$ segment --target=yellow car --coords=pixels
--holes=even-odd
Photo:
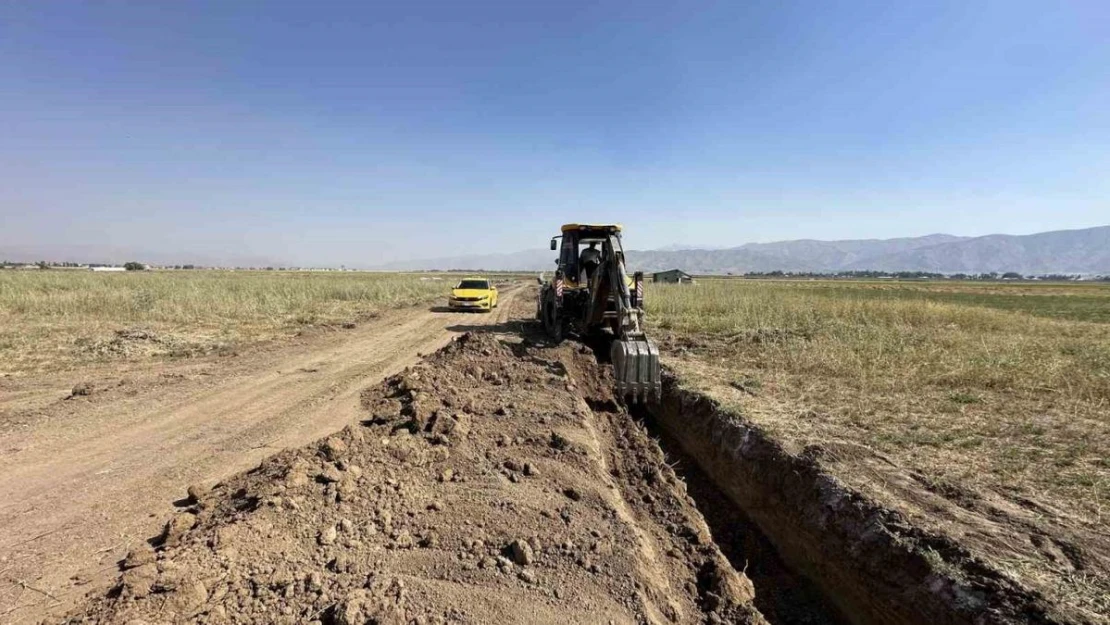
[[[490,280],[483,278],[464,278],[452,290],[449,300],[449,307],[454,310],[475,310],[490,311],[498,306],[498,291]]]

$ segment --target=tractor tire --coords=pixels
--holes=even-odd
[[[545,297],[543,304],[542,312],[544,329],[549,338],[557,344],[562,342],[564,337],[563,322],[559,317],[553,296]]]

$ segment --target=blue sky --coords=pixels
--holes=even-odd
[[[678,243],[725,247],[752,241],[1032,232],[1110,224],[1110,3],[1102,1],[766,2],[140,2],[12,2],[0,6],[0,245],[97,245],[203,254],[232,251],[290,263],[367,265],[397,259],[542,247],[562,222],[590,219],[625,222],[629,247],[648,248]]]

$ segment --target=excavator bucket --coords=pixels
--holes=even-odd
[[[617,391],[620,396],[628,398],[631,403],[644,402],[661,397],[661,385],[659,355],[658,347],[648,339],[613,340],[610,355],[613,366]]]

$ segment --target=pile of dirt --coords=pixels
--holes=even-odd
[[[118,584],[106,595],[94,596],[68,617],[68,622],[338,623],[764,623],[752,604],[751,581],[730,566],[711,539],[708,528],[654,441],[607,394],[607,379],[588,353],[567,345],[555,349],[505,343],[489,335],[465,335],[421,364],[363,393],[365,420],[313,445],[281,453],[207,491],[191,488],[188,507],[171,519],[152,547],[132,552],[120,565]]]

